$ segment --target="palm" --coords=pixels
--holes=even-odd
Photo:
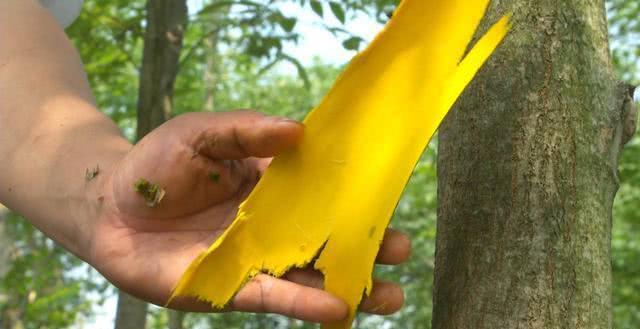
[[[146,295],[152,291],[151,301],[157,304],[162,304],[169,298],[169,293],[180,276],[195,257],[207,249],[224,231],[234,219],[239,204],[256,181],[249,181],[247,176],[247,182],[237,189],[221,191],[215,195],[211,195],[212,200],[221,200],[205,206],[192,202],[184,209],[184,214],[168,217],[150,214],[156,211],[163,213],[160,204],[170,202],[163,199],[156,209],[145,209],[139,213],[132,211],[128,212],[126,207],[120,207],[110,215],[101,220],[95,236],[96,244],[100,246],[100,250],[96,250],[96,257],[106,259],[98,263],[105,264],[112,263],[104,274],[114,281],[121,283],[123,289],[128,290],[137,295]],[[253,165],[255,161],[243,161],[242,165],[251,171],[257,170]],[[232,179],[226,174],[219,177],[220,182]],[[113,198],[116,205],[122,197],[114,193]],[[166,199],[170,198],[171,188],[167,186]],[[184,196],[174,195],[182,200]],[[145,202],[139,195],[140,202]]]
[[[172,120],[145,137],[105,179],[103,208],[94,230],[92,256],[93,264],[111,281],[127,292],[160,305],[166,302],[174,286],[191,261],[208,248],[232,222],[240,204],[256,184],[268,163],[268,157],[294,145],[301,136],[301,127],[290,122],[277,121],[251,112],[237,112],[221,114],[196,114]],[[232,308],[243,310],[275,312],[315,321],[329,320],[336,309],[342,306],[341,301],[333,300],[334,304],[318,304],[318,300],[331,301],[327,293],[263,275],[243,289],[234,300]],[[151,202],[146,194],[133,187],[140,180],[161,187],[165,193],[160,202]],[[291,275],[290,279],[306,285],[318,285],[317,272],[309,271]],[[171,306],[181,309],[206,311],[210,306],[191,300],[181,299]],[[302,302],[310,303],[308,310],[296,308],[302,301],[290,299],[291,306],[286,306],[286,297],[298,296],[300,292],[316,296]],[[264,299],[264,280],[269,280],[269,287],[277,284],[271,301]],[[321,307],[327,308],[325,317]],[[390,257],[389,263],[397,262]]]

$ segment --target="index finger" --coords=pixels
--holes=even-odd
[[[229,310],[259,313],[274,313],[305,321],[322,323],[340,321],[348,315],[348,306],[343,301],[323,290],[306,286],[282,279],[277,278],[264,274],[259,274],[245,285],[234,298],[230,306]]]

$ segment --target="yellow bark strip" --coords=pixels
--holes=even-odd
[[[462,61],[464,53],[484,13],[489,0],[404,0],[394,14],[393,18],[367,49],[355,57],[319,106],[305,118],[305,135],[299,146],[276,157],[254,190],[240,207],[236,220],[222,236],[191,264],[174,290],[172,296],[193,296],[209,302],[216,307],[224,307],[248,279],[262,271],[281,277],[289,268],[306,266],[320,251],[315,267],[325,274],[325,289],[346,301],[350,307],[349,317],[342,322],[323,326],[327,329],[349,328],[364,292],[370,293],[373,264],[387,225],[415,164],[442,120],[461,92],[504,37],[509,29],[508,17],[503,18],[491,28]]]
[[[373,182],[368,188],[376,192],[366,192],[364,199],[360,198],[361,208],[349,209],[351,218],[335,224],[328,242],[314,265],[325,274],[325,289],[343,298],[350,306],[350,318],[342,322],[323,326],[324,329],[336,329],[349,328],[362,296],[362,288],[365,287],[368,295],[371,288],[371,274],[382,236],[395,206],[414,166],[435,130],[459,95],[504,36],[508,28],[508,18],[504,17],[483,37],[461,63],[453,74],[449,76],[441,92],[439,106],[433,106],[434,110],[416,117],[417,122],[411,126],[407,125],[405,129],[415,129],[417,133],[414,138],[406,132],[408,140],[413,138],[413,143],[409,145],[401,152],[389,156],[405,158],[401,160],[389,159],[384,167],[375,164],[372,170],[386,170],[386,175],[395,177],[380,183]],[[374,231],[374,235],[366,239],[366,232]],[[377,177],[372,171],[371,176],[375,179],[381,179],[385,176]],[[388,200],[380,196],[388,194]],[[417,103],[424,109],[423,103]],[[387,133],[384,129],[381,137]]]

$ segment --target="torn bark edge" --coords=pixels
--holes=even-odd
[[[636,87],[626,83],[620,83],[622,103],[621,114],[622,134],[620,142],[620,146],[621,148],[629,142],[635,134],[637,126],[638,113],[634,98]]]

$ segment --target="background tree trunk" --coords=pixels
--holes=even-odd
[[[118,300],[116,313],[115,326],[116,329],[144,329],[146,325],[146,321],[148,304],[136,298],[121,291],[118,292]]]
[[[208,24],[212,30],[211,34],[205,42],[205,48],[207,52],[206,63],[204,71],[204,105],[203,110],[205,111],[212,112],[216,110],[216,93],[218,81],[220,81],[220,68],[222,64],[222,56],[219,51],[220,27],[225,25],[224,20],[227,19],[228,14],[231,9],[230,5],[224,6],[208,15],[207,20]]]
[[[139,140],[152,130],[160,125],[170,117],[172,110],[172,101],[174,82],[179,70],[179,58],[187,21],[187,7],[186,0],[148,0],[147,5],[147,27],[144,39],[144,47],[139,90],[137,117],[137,140]],[[119,291],[115,325],[115,329],[144,329],[146,322],[147,304]]]
[[[169,310],[168,323],[168,328],[171,329],[183,329],[184,327],[183,323],[184,321],[185,313],[173,310]]]
[[[174,84],[179,68],[179,58],[187,21],[187,7],[186,0],[173,1],[169,0],[148,0],[147,5],[147,27],[144,40],[143,58],[140,81],[137,115],[137,139],[139,140],[152,130],[163,123],[169,118],[172,111],[172,101]]]
[[[5,222],[8,215],[9,211],[6,207],[0,204],[0,278],[4,277],[9,268],[10,263],[11,261],[10,252],[12,248],[13,242],[10,236],[6,232],[6,227]],[[2,300],[2,295],[0,291],[0,300]]]
[[[512,11],[514,27],[504,42],[459,101],[440,129],[438,169],[439,184],[434,295],[433,328],[611,328],[611,265],[610,252],[612,205],[618,186],[617,163],[621,148],[632,128],[625,129],[625,123],[635,119],[625,104],[630,98],[630,89],[617,82],[611,66],[608,47],[604,1],[505,0],[492,2],[481,32],[502,15]]]
[[[208,37],[204,44],[205,48],[207,52],[206,63],[204,70],[204,92],[203,111],[214,112],[216,108],[215,104],[216,102],[216,86],[219,79],[221,60],[218,47],[219,36],[219,32],[213,32],[210,37]],[[218,21],[224,17],[220,16],[227,13],[231,6],[224,7],[222,13],[217,11],[211,14],[209,20],[214,29],[219,26]]]

